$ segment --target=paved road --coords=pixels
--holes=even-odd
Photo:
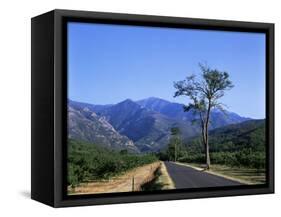
[[[169,174],[174,182],[176,188],[192,188],[209,187],[228,186],[241,185],[241,183],[237,182],[218,176],[210,174],[205,172],[199,171],[190,167],[179,165],[172,162],[165,162],[165,164]]]

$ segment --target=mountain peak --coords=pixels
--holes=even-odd
[[[121,109],[125,111],[130,111],[140,109],[141,106],[132,100],[131,99],[127,99],[123,101],[116,104],[117,105],[112,106],[113,111],[114,110],[116,109],[120,110]]]
[[[152,97],[148,97],[150,98],[143,99],[135,102],[141,106],[151,110],[158,111],[158,112],[164,107],[165,107],[172,103],[168,101],[160,98]]]
[[[138,101],[148,101],[153,102],[151,101],[160,102],[165,102],[170,103],[170,102],[161,98],[155,97],[150,97],[146,98]]]
[[[124,100],[119,103],[125,102],[129,103],[127,102],[133,102],[134,104],[134,101],[132,99],[128,98]]]
[[[138,105],[132,100],[130,99],[126,99],[116,104],[117,105],[131,105],[135,104]]]

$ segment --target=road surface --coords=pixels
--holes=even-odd
[[[199,171],[190,167],[185,166],[176,164],[177,163],[169,162],[165,162],[165,165],[170,176],[174,182],[176,189],[183,188],[194,188],[211,187],[226,186],[230,186],[241,185],[241,183],[237,182],[218,176],[210,174],[210,173]]]

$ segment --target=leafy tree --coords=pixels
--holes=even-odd
[[[168,155],[170,160],[178,161],[177,160],[180,153],[181,145],[181,133],[179,128],[178,127],[175,127],[171,128],[171,138],[168,147]]]
[[[195,75],[188,76],[185,80],[174,82],[174,86],[176,90],[174,97],[183,96],[187,96],[191,101],[189,104],[184,106],[184,111],[191,111],[197,114],[198,119],[197,117],[196,121],[200,123],[201,129],[202,142],[205,148],[206,169],[209,169],[210,165],[209,145],[208,130],[209,125],[210,121],[210,113],[213,108],[217,108],[223,111],[224,105],[218,101],[225,95],[225,91],[229,90],[233,87],[232,83],[229,79],[229,75],[227,72],[223,72],[216,69],[212,69],[207,66],[200,64],[199,65],[202,72],[201,78],[197,79]]]

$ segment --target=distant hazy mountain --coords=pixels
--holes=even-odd
[[[170,136],[170,131],[172,127],[179,127],[182,133],[183,140],[184,139],[191,137],[199,133],[201,128],[191,123],[194,118],[193,112],[183,112],[183,104],[173,103],[162,99],[152,97],[150,98],[134,102],[130,98],[119,103],[111,105],[95,105],[73,101],[69,101],[69,106],[71,107],[84,116],[85,116],[85,110],[96,115],[96,119],[102,119],[112,126],[113,130],[130,139],[141,152],[152,151],[158,151],[167,146]],[[227,116],[221,112],[216,110],[211,113],[212,129],[230,124],[242,122],[249,119],[240,116],[234,113],[228,112]],[[95,134],[96,127],[86,132],[90,133]],[[83,125],[83,121],[79,121],[79,126]],[[96,126],[96,122],[91,124]],[[79,134],[83,134],[82,129]],[[86,121],[84,124],[89,125]],[[86,120],[91,121],[91,118]]]
[[[166,145],[169,140],[170,136],[170,129],[173,127],[179,127],[182,131],[185,136],[190,135],[188,136],[195,135],[198,131],[197,127],[193,126],[189,123],[176,120],[170,118],[157,112],[153,111],[143,108],[139,105],[131,100],[128,99],[112,106],[106,107],[102,110],[96,111],[99,116],[103,116],[120,134],[125,135],[133,141],[140,151],[158,151],[162,149]]]
[[[104,109],[112,106],[111,104],[103,105],[97,105],[81,102],[74,101],[72,100],[68,100],[68,105],[75,109],[76,110],[83,110],[85,108],[89,109],[90,111],[95,112],[93,111],[98,112],[104,110]]]
[[[137,101],[135,102],[137,103],[143,107],[160,113],[169,117],[172,118],[179,120],[190,121],[194,120],[194,115],[192,111],[186,112],[184,112],[183,108],[183,104],[176,103],[172,103],[168,101],[159,98],[151,97],[149,98]],[[250,118],[242,117],[235,113],[227,111],[224,113],[218,109],[214,109],[211,113],[210,121],[211,121],[210,129],[212,129],[224,126],[235,123],[239,123],[248,120],[250,120]]]
[[[127,137],[118,133],[111,124],[106,121],[105,117],[99,116],[97,115],[86,106],[85,107],[69,106],[68,109],[68,126],[69,138],[90,142],[108,148],[118,150],[126,149],[132,152],[139,152],[138,148],[134,145],[133,141]]]

